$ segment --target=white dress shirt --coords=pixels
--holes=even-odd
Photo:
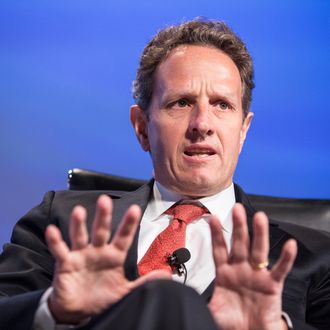
[[[197,292],[202,293],[215,277],[215,269],[213,261],[211,236],[208,221],[209,215],[205,214],[200,218],[187,225],[186,234],[186,248],[191,252],[191,259],[185,264],[187,269],[187,277],[186,284],[197,290]],[[140,261],[157,235],[167,227],[172,217],[163,213],[179,200],[189,201],[188,197],[171,192],[164,187],[157,181],[153,188],[153,197],[149,202],[141,220],[138,244],[138,262]],[[226,189],[215,195],[198,199],[198,201],[208,209],[212,215],[217,215],[221,223],[225,240],[230,249],[232,232],[232,209],[235,203],[235,194],[233,184]],[[183,283],[184,277],[174,274],[173,279]]]
[[[213,262],[211,236],[208,221],[209,215],[205,214],[200,218],[194,221],[187,226],[186,235],[186,248],[191,252],[191,259],[185,264],[187,269],[187,279],[186,284],[194,288],[197,292],[202,293],[215,277],[215,267]],[[153,188],[153,196],[149,202],[141,220],[138,242],[138,263],[157,235],[167,227],[172,217],[163,213],[179,200],[189,201],[189,198],[172,192],[163,187],[160,183],[156,182]],[[212,215],[217,215],[221,223],[225,240],[229,250],[231,244],[232,228],[232,209],[235,203],[235,196],[233,183],[228,188],[215,195],[198,199],[198,201],[206,207]],[[49,288],[42,297],[34,319],[34,330],[64,330],[76,328],[75,326],[69,325],[60,325],[55,322],[49,310],[47,301],[52,289],[53,288]],[[173,279],[183,283],[183,277],[178,275],[173,275]],[[81,325],[87,324],[84,321]]]

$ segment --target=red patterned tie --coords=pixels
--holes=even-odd
[[[168,256],[172,254],[176,250],[185,246],[186,226],[191,222],[199,218],[204,214],[209,212],[206,207],[193,204],[176,204],[166,211],[165,214],[173,215],[173,218],[168,227],[161,232],[154,240],[145,254],[138,264],[138,270],[140,275],[143,275],[153,270],[159,269],[173,271],[167,261]]]

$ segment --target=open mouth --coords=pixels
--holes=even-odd
[[[192,147],[188,147],[184,150],[184,154],[190,157],[195,157],[204,158],[215,155],[216,153],[214,149],[210,147],[198,147],[190,146]]]

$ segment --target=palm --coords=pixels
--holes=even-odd
[[[261,315],[266,315],[271,318],[282,311],[279,296],[281,293],[281,286],[273,281],[268,271],[253,270],[248,263],[231,266],[222,266],[217,269],[217,273],[216,288],[212,299],[210,303],[216,311],[216,316],[223,326],[226,329],[233,320],[238,323],[237,329],[247,329],[251,328],[248,324],[256,324]]]
[[[58,266],[54,282],[57,289],[57,295],[73,310],[80,310],[84,308],[86,315],[94,315],[103,310],[105,306],[111,305],[123,297],[129,290],[129,283],[125,278],[122,266],[123,262],[119,259],[109,246],[98,248],[90,245],[83,250],[73,251],[68,255],[68,259]],[[89,306],[88,310],[85,306]]]

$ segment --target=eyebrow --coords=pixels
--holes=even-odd
[[[184,90],[178,91],[174,89],[168,89],[163,95],[161,99],[161,104],[164,105],[168,103],[169,102],[177,100],[184,98],[191,99],[195,99],[198,97],[198,93],[194,92],[193,91],[188,89]],[[227,101],[230,103],[235,103],[236,98],[236,94],[223,90],[219,91],[219,89],[215,90],[217,91],[212,91],[212,93],[210,93],[209,98],[211,100],[217,99],[221,100],[222,99]]]

